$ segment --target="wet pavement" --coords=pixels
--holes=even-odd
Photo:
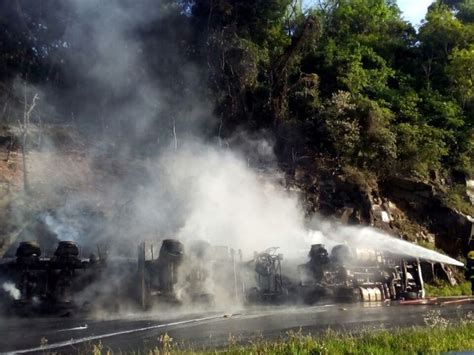
[[[226,345],[230,335],[237,341],[244,343],[255,339],[280,337],[290,330],[316,334],[332,329],[342,331],[359,331],[364,329],[404,327],[425,324],[424,318],[429,312],[436,311],[444,318],[455,320],[464,318],[470,313],[474,313],[474,303],[441,305],[436,304],[400,305],[374,304],[326,304],[309,307],[267,307],[236,312],[208,313],[174,315],[168,308],[165,313],[156,312],[152,315],[141,314],[131,315],[118,319],[101,320],[82,318],[32,318],[10,319],[0,318],[0,353],[41,353],[45,351],[59,353],[71,353],[83,349],[89,344],[101,344],[105,347],[126,352],[153,348],[158,342],[160,335],[167,333],[172,337],[174,342],[183,343],[194,348],[211,347],[218,347]]]

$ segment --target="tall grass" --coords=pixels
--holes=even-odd
[[[141,351],[131,352],[135,354],[162,355],[177,354],[229,354],[233,355],[248,354],[286,354],[305,355],[330,354],[435,354],[458,351],[474,351],[474,316],[469,312],[462,321],[452,324],[447,320],[441,317],[439,312],[431,311],[425,317],[426,327],[414,327],[391,330],[366,329],[356,334],[329,330],[322,335],[314,336],[300,332],[289,332],[285,336],[272,340],[259,339],[243,344],[238,344],[235,338],[230,335],[227,346],[217,349],[194,349],[175,343],[171,337],[165,334],[157,338],[156,345]],[[91,353],[95,355],[112,354],[110,350],[104,349],[100,344],[91,346],[85,353]]]
[[[438,282],[434,284],[425,284],[425,289],[427,297],[436,296],[444,297],[451,296],[467,296],[471,295],[471,283],[469,281],[453,286],[445,282]]]

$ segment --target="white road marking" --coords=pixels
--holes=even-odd
[[[15,350],[10,352],[0,353],[3,354],[18,354],[41,351],[49,350],[77,344],[101,339],[115,336],[120,335],[128,334],[150,330],[179,325],[188,324],[222,318],[223,314],[218,316],[215,316],[195,319],[179,321],[164,324],[160,324],[146,327],[127,330],[117,332],[91,336],[54,343],[27,349]]]
[[[83,330],[88,329],[88,325],[86,324],[82,325],[84,326],[80,326],[72,328],[57,330],[57,332],[73,331],[76,330]]]

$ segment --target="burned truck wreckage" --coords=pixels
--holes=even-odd
[[[320,298],[329,297],[340,300],[353,301],[376,301],[406,299],[416,299],[424,297],[423,280],[420,262],[416,259],[410,260],[369,250],[357,251],[352,252],[346,245],[338,245],[333,248],[330,257],[323,245],[317,244],[312,246],[309,255],[310,260],[305,264],[299,266],[298,268],[302,276],[301,281],[302,294],[306,302],[311,302]]]
[[[247,300],[254,302],[258,301],[262,303],[279,303],[294,302],[312,304],[322,300],[329,300],[345,302],[376,302],[388,300],[394,300],[416,299],[424,297],[423,279],[419,259],[409,259],[370,250],[352,250],[345,245],[338,245],[332,248],[330,256],[323,244],[313,244],[308,254],[309,262],[297,266],[297,277],[292,277],[282,272],[282,266],[283,254],[276,254],[276,249],[272,248],[255,256],[255,272],[257,276],[257,286],[247,293]]]
[[[60,241],[52,256],[43,256],[41,246],[34,242],[21,242],[17,248],[15,258],[4,259],[0,265],[0,305],[3,313],[26,314],[47,314],[88,312],[102,296],[115,300],[107,303],[111,312],[116,311],[116,300],[125,300],[139,309],[146,310],[163,305],[167,306],[200,305],[210,310],[218,306],[220,297],[235,304],[311,304],[326,300],[346,302],[375,302],[424,298],[423,277],[419,260],[371,250],[356,250],[344,245],[335,245],[330,252],[321,244],[311,245],[307,258],[307,262],[303,264],[284,259],[283,254],[278,253],[278,248],[271,248],[260,253],[256,252],[251,260],[243,260],[242,252],[224,247],[212,246],[205,242],[196,242],[187,248],[178,240],[164,239],[156,258],[152,244],[141,243],[138,247],[138,259],[125,261],[114,261],[103,251],[84,259],[80,255],[80,249],[74,242]],[[114,289],[100,287],[110,276],[122,278]],[[117,268],[117,264],[122,264],[120,271],[111,274],[110,268]],[[107,308],[103,301],[99,307]],[[107,292],[114,294],[100,295]]]
[[[78,307],[74,302],[74,296],[83,290],[89,285],[97,281],[105,265],[105,259],[92,256],[87,259],[79,258],[79,248],[74,242],[66,241],[60,241],[52,257],[43,257],[40,246],[34,241],[20,242],[16,252],[16,258],[0,264],[0,279],[3,283],[4,293],[0,299],[1,305],[6,310],[21,314],[33,312],[38,313],[51,313],[74,310]]]

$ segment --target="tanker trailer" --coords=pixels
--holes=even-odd
[[[324,245],[318,244],[312,246],[308,256],[310,260],[306,263],[299,266],[298,270],[300,275],[300,294],[305,303],[313,303],[323,299],[332,299],[340,301],[378,301],[421,298],[424,294],[423,289],[423,281],[419,261],[415,259],[408,259],[369,249],[351,249],[345,245],[338,245],[333,248],[330,257]]]

